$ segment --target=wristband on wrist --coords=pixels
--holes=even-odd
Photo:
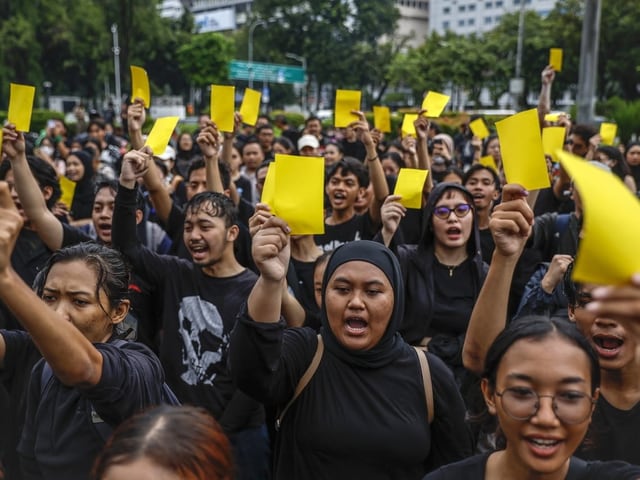
[[[380,158],[379,157],[377,154],[376,156],[367,159],[368,162],[372,162]]]

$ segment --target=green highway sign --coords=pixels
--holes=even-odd
[[[229,64],[229,79],[243,80],[264,81],[274,83],[306,83],[306,72],[302,67],[286,65],[232,60]]]

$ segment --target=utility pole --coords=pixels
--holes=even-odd
[[[577,121],[580,123],[585,123],[589,124],[594,122],[596,93],[600,24],[601,12],[601,0],[585,0],[580,56],[578,90],[577,97]]]
[[[120,52],[120,48],[118,42],[118,27],[116,23],[112,24],[110,29],[112,33],[113,39],[113,47],[112,49],[114,57],[114,66],[115,84],[115,88],[116,104],[118,109],[122,108],[121,107],[122,99],[121,94],[120,71],[119,56]]]

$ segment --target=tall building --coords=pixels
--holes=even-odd
[[[182,14],[185,8],[190,10],[194,17],[195,24],[199,32],[214,32],[231,31],[235,30],[246,22],[248,12],[250,11],[253,0],[164,0],[159,6],[160,13],[163,17],[172,18],[179,18]]]
[[[442,35],[447,31],[451,31],[457,34],[466,35],[473,33],[482,33],[493,29],[500,21],[503,15],[508,13],[519,12],[522,6],[520,2],[525,1],[525,9],[535,11],[543,17],[549,14],[556,4],[556,0],[430,0],[429,11],[429,34],[434,31]],[[408,3],[419,3],[417,2],[404,2]]]
[[[410,0],[394,0],[400,14],[400,17],[395,34],[396,37],[410,36],[407,46],[416,47],[422,44],[426,38],[429,32],[429,0],[422,1]]]

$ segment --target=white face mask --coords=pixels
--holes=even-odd
[[[50,146],[45,145],[40,147],[40,151],[47,156],[51,157],[52,156],[54,152],[54,148]]]

